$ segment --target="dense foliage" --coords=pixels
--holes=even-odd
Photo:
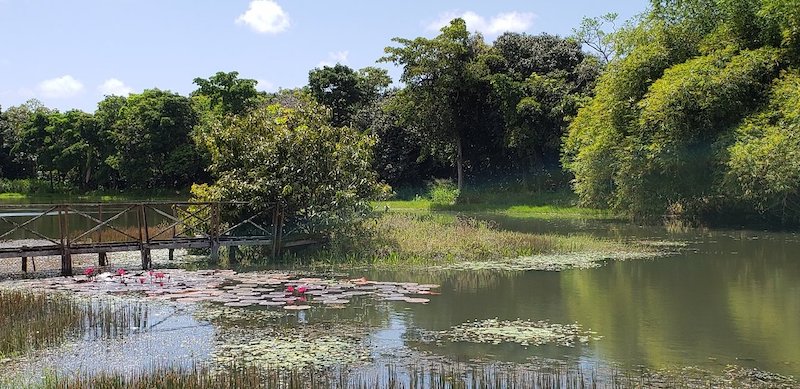
[[[155,88],[125,97],[108,95],[93,114],[75,110],[64,112],[49,109],[34,101],[0,110],[0,178],[29,179],[87,190],[109,188],[185,188],[194,183],[213,183],[232,197],[244,198],[243,189],[263,201],[284,201],[300,210],[319,203],[310,192],[341,205],[343,193],[367,194],[375,182],[418,187],[439,178],[455,178],[460,190],[470,181],[534,175],[563,167],[574,176],[574,188],[584,205],[612,208],[637,219],[668,214],[679,217],[705,219],[721,215],[765,216],[785,222],[800,222],[800,141],[796,138],[800,52],[800,5],[797,0],[653,0],[651,10],[616,30],[616,14],[584,19],[571,38],[505,32],[491,42],[468,30],[464,19],[455,19],[434,37],[396,38],[379,60],[401,66],[401,85],[394,88],[386,70],[370,67],[357,70],[341,64],[311,69],[306,87],[269,93],[257,92],[255,80],[240,78],[237,72],[219,72],[208,78],[194,78],[197,89],[187,97]],[[360,189],[325,185],[319,175],[362,177],[369,184]],[[333,159],[324,167],[320,159],[301,160],[308,149]],[[289,169],[298,183],[290,184],[280,169]],[[377,177],[369,178],[362,161],[369,161]],[[340,167],[336,159],[346,154],[355,160]],[[343,147],[335,157],[324,147]],[[271,138],[251,138],[267,130]],[[267,151],[287,154],[279,160]],[[261,152],[245,142],[263,145]],[[235,147],[226,136],[243,143]]]
[[[383,188],[379,185],[371,163],[373,138],[348,127],[335,127],[330,124],[329,110],[300,94],[296,105],[292,107],[273,104],[258,108],[229,122],[220,122],[201,139],[211,154],[211,170],[216,180],[212,186],[194,186],[193,193],[199,198],[208,200],[219,199],[249,202],[252,210],[265,210],[277,203],[284,207],[290,215],[298,215],[313,222],[317,230],[329,231],[356,216],[366,214],[370,208],[367,200],[380,194]]]
[[[777,0],[666,0],[653,2],[653,9],[639,24],[621,32],[617,38],[622,58],[611,63],[599,81],[594,99],[581,110],[571,125],[564,147],[564,164],[575,176],[575,188],[584,204],[603,207],[610,206],[633,217],[659,216],[668,213],[691,218],[706,218],[738,211],[758,211],[785,221],[800,220],[796,174],[798,147],[794,132],[797,127],[797,2]]]
[[[434,38],[394,39],[398,46],[385,48],[387,55],[382,59],[404,67],[401,79],[406,86],[394,94],[388,106],[397,117],[400,124],[420,142],[420,157],[430,156],[437,163],[455,165],[459,188],[463,187],[466,175],[505,176],[515,173],[526,173],[557,164],[560,140],[571,117],[576,114],[579,102],[589,96],[601,66],[597,58],[584,53],[577,41],[548,35],[534,36],[516,33],[504,33],[491,45],[486,43],[481,35],[469,33],[463,20],[455,19]]]

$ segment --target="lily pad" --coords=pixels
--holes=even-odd
[[[302,310],[306,310],[311,308],[311,306],[307,305],[289,305],[282,307],[287,310],[293,310],[297,311]]]

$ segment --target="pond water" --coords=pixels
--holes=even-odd
[[[414,272],[372,272],[372,278],[442,283],[442,295],[426,306],[417,306],[395,313],[395,320],[406,328],[419,327],[431,330],[442,330],[463,322],[485,318],[545,320],[555,323],[577,323],[596,332],[603,339],[571,348],[552,346],[526,348],[515,344],[492,345],[469,343],[445,343],[426,346],[433,352],[465,359],[487,356],[506,361],[523,361],[531,357],[561,358],[617,364],[627,367],[671,368],[695,366],[718,371],[728,363],[800,377],[800,237],[794,233],[712,230],[690,230],[680,233],[667,233],[664,228],[594,222],[545,222],[493,217],[501,227],[523,231],[557,233],[586,233],[635,240],[660,240],[686,244],[677,255],[647,260],[613,261],[600,268],[557,272],[476,273],[456,272],[435,277]]]
[[[211,323],[191,314],[193,308],[170,315],[169,338],[188,340],[198,334],[218,341],[227,336],[225,326],[244,328],[243,333],[267,326],[283,328],[264,332],[262,339],[285,333],[287,328],[317,328],[297,336],[308,339],[319,333],[334,334],[355,325],[361,329],[345,335],[361,337],[360,347],[367,347],[372,360],[398,360],[415,353],[463,361],[476,359],[507,362],[527,362],[538,359],[565,360],[587,366],[610,365],[627,369],[648,368],[669,370],[693,365],[711,371],[721,371],[728,363],[786,375],[800,376],[800,237],[795,233],[694,229],[668,233],[664,228],[605,222],[541,221],[484,215],[502,228],[531,232],[582,234],[619,238],[631,241],[661,241],[680,248],[676,255],[643,260],[612,261],[596,269],[544,272],[440,271],[351,271],[348,277],[365,277],[370,280],[440,284],[439,295],[432,295],[428,304],[413,304],[397,301],[375,301],[357,297],[344,309],[318,307],[302,312],[285,312],[271,308],[238,308],[250,312],[281,312],[276,315]],[[506,342],[498,344],[442,340],[430,342],[418,334],[445,331],[470,321],[491,319],[566,324],[576,323],[599,338],[568,347],[556,344],[529,346]],[[200,362],[214,354],[207,344],[190,352]],[[157,345],[141,353],[164,359],[161,355],[179,347],[161,348]],[[135,344],[149,343],[152,338],[132,339]],[[100,360],[114,357],[110,354]]]

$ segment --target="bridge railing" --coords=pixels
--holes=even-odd
[[[175,248],[205,248],[210,250],[212,260],[218,260],[220,246],[228,246],[230,254],[235,255],[237,247],[249,245],[272,246],[272,256],[278,256],[283,246],[286,215],[283,208],[275,204],[264,204],[256,211],[249,211],[248,203],[236,202],[133,202],[129,203],[83,203],[0,205],[0,258],[21,257],[23,271],[27,270],[27,258],[42,256],[61,256],[61,274],[72,274],[72,254],[98,253],[99,266],[107,265],[107,253],[122,251],[141,251],[142,268],[150,268],[152,264],[151,249],[169,249],[171,258]]]

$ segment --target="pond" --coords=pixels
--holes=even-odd
[[[393,291],[380,297],[354,294],[348,304],[318,304],[307,310],[292,311],[270,306],[238,307],[212,303],[166,305],[154,309],[153,319],[162,314],[166,319],[157,332],[140,329],[127,337],[128,358],[134,367],[151,366],[156,361],[185,361],[234,360],[263,353],[264,349],[284,348],[291,354],[308,354],[320,348],[348,356],[347,362],[376,365],[423,357],[462,361],[525,363],[540,360],[559,360],[585,367],[610,366],[623,370],[652,369],[678,369],[691,366],[718,373],[730,364],[796,377],[800,376],[800,254],[800,237],[796,233],[697,229],[668,232],[665,228],[596,221],[538,221],[486,215],[502,228],[529,232],[584,233],[632,241],[658,241],[678,251],[675,255],[642,260],[612,261],[594,269],[545,272],[378,270],[356,271],[326,276],[346,281],[352,278],[402,283],[439,284],[435,292],[416,303],[391,298]],[[43,366],[74,366],[88,361],[122,358],[118,348],[104,342],[58,350],[15,368],[20,371],[35,371]],[[291,348],[289,343],[300,338],[310,349]],[[196,341],[198,336],[215,339],[207,343]],[[276,284],[278,292],[289,284]],[[253,280],[234,281],[247,284]]]

